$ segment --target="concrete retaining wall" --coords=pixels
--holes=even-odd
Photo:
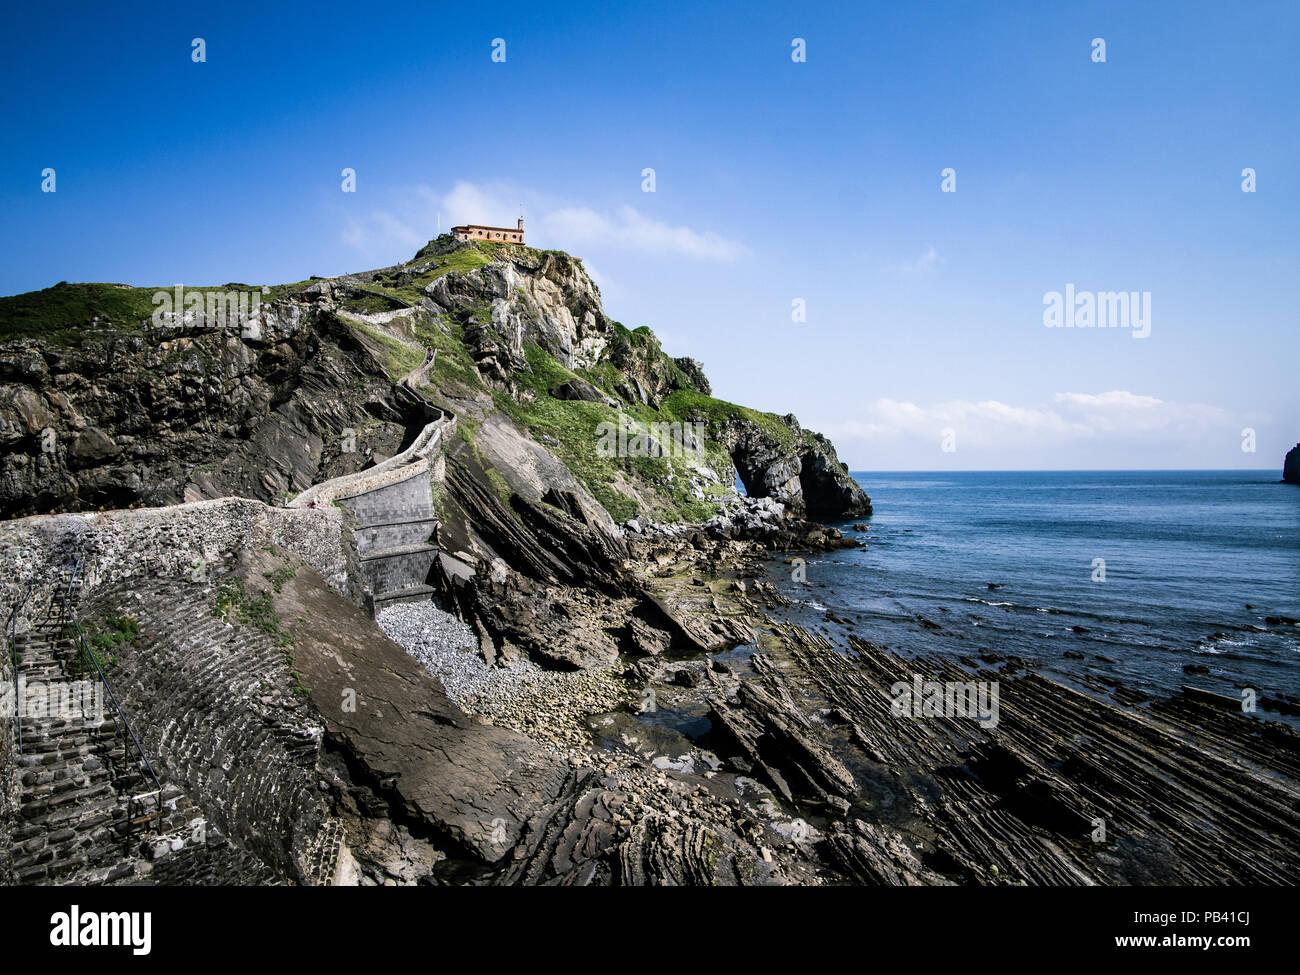
[[[444,477],[445,463],[442,450],[445,439],[455,427],[455,417],[445,413],[425,426],[408,449],[371,469],[331,480],[308,489],[290,503],[293,509],[320,509],[337,504],[346,508],[354,518],[357,547],[369,602],[375,612],[388,602],[426,598],[433,592],[427,581],[437,549],[429,543],[439,524],[431,500],[431,480]],[[428,362],[403,380],[412,386],[432,364]]]
[[[429,463],[423,460],[387,474],[384,481],[357,495],[340,499],[356,519],[356,535],[363,574],[375,611],[390,601],[428,597],[432,591],[428,584],[429,573],[438,549],[429,543],[439,524],[432,505]],[[406,477],[395,481],[390,475],[404,472]]]

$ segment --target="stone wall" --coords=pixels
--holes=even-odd
[[[446,413],[426,425],[408,448],[383,462],[360,472],[342,476],[317,484],[301,493],[288,504],[290,508],[322,507],[342,498],[357,496],[403,480],[413,473],[409,468],[422,465],[427,470],[431,465],[431,457],[440,456],[443,444],[456,427],[456,418]],[[420,369],[427,369],[427,364]]]
[[[428,578],[437,549],[430,541],[438,527],[436,512],[432,506],[429,461],[422,459],[419,463],[404,466],[405,479],[373,487],[365,492],[338,500],[355,516],[357,547],[365,580],[375,612],[391,601],[428,598],[432,593]]]
[[[429,541],[439,526],[431,495],[431,482],[445,477],[443,444],[457,422],[453,415],[440,410],[436,418],[426,425],[407,449],[372,468],[315,485],[294,499],[289,506],[298,509],[337,505],[346,509],[352,517],[366,596],[374,612],[391,602],[426,598],[434,591],[427,583],[436,549]],[[433,364],[429,360],[402,380],[414,389]]]
[[[253,500],[233,498],[189,503],[165,508],[28,517],[0,524],[0,602],[5,618],[29,581],[36,581],[39,589],[27,603],[27,608],[47,606],[53,587],[82,556],[81,593],[92,593],[96,588],[139,578],[200,578],[229,569],[245,546],[278,545],[319,571],[335,590],[358,604],[364,597],[349,516],[336,508],[310,509],[275,508]],[[27,622],[20,613],[19,629]]]
[[[453,232],[457,239],[464,241],[471,240],[481,240],[513,243],[522,245],[524,240],[522,221],[516,229],[491,227],[476,225],[470,225],[453,228]]]

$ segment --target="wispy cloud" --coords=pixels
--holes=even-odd
[[[582,246],[604,246],[643,254],[676,256],[696,260],[730,262],[747,255],[750,250],[742,244],[712,232],[701,232],[684,225],[672,225],[646,216],[631,206],[624,206],[609,214],[601,213],[589,208],[563,208],[544,215],[540,221],[548,235],[561,240],[571,240]]]
[[[902,274],[922,274],[941,264],[943,260],[933,245],[929,245],[921,255],[913,260],[901,262],[890,267],[891,271]]]
[[[390,255],[404,253],[454,224],[470,222],[512,227],[522,205],[525,209],[528,241],[570,250],[609,249],[654,256],[682,258],[697,261],[734,261],[751,253],[743,243],[714,232],[657,220],[628,205],[607,211],[555,201],[519,188],[459,181],[444,194],[424,184],[402,191],[391,208],[375,210],[363,219],[349,218],[340,232],[344,243],[374,257],[380,250]]]
[[[348,217],[341,233],[344,243],[368,255],[381,254],[396,248],[407,251],[417,248],[428,239],[387,211],[375,209],[364,220]]]
[[[1118,390],[1099,393],[1064,392],[1055,394],[1049,404],[1019,406],[994,400],[973,401],[955,400],[926,406],[882,397],[869,406],[860,418],[826,426],[828,435],[877,442],[911,437],[936,441],[945,428],[956,431],[963,448],[1038,448],[1063,446],[1073,442],[1099,440],[1137,442],[1158,440],[1163,447],[1172,441],[1195,443],[1211,438],[1231,437],[1238,424],[1221,408],[1204,404],[1174,402]]]

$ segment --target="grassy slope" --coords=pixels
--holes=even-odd
[[[137,330],[155,312],[153,297],[159,290],[174,294],[172,287],[135,287],[106,283],[71,283],[62,282],[48,289],[0,298],[0,341],[22,338],[43,338],[64,345],[79,345],[93,319],[99,318],[103,327],[129,331]],[[242,285],[185,289],[187,294],[212,291],[254,290]],[[270,297],[258,295],[261,301]]]

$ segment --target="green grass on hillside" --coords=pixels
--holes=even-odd
[[[385,370],[391,380],[395,382],[420,365],[424,358],[422,351],[411,343],[405,342],[366,323],[352,318],[342,318],[350,327],[362,333],[383,347]]]
[[[127,331],[137,329],[155,313],[153,297],[159,290],[173,294],[173,288],[138,288],[108,283],[61,283],[39,291],[0,298],[0,341],[31,337],[39,337],[77,346],[94,319],[98,318],[103,326]],[[186,293],[234,290],[223,287],[186,288]]]
[[[418,304],[426,287],[444,275],[454,272],[466,273],[488,264],[493,258],[482,248],[494,246],[478,244],[439,255],[433,254],[436,242],[430,242],[409,262],[394,270],[376,273],[367,286],[373,290],[398,298],[410,305]],[[399,283],[400,279],[409,273],[413,276],[405,283]]]
[[[793,446],[797,438],[793,430],[776,414],[766,413],[718,399],[690,389],[672,391],[661,403],[661,410],[676,419],[683,421],[703,420],[712,428],[722,425],[731,420],[749,421],[771,436],[784,446]]]
[[[613,487],[619,471],[644,494],[653,493],[660,500],[662,510],[655,515],[664,520],[698,521],[715,513],[714,502],[695,498],[690,494],[687,473],[693,462],[682,457],[605,457],[598,452],[600,423],[616,422],[620,411],[643,431],[654,423],[681,422],[676,415],[639,404],[614,408],[601,403],[559,400],[549,394],[549,390],[576,375],[539,346],[527,345],[525,352],[531,371],[517,374],[517,380],[535,394],[531,402],[521,402],[501,391],[492,393],[498,408],[539,439],[549,437],[559,445],[551,448],[580,482],[601,503],[618,522],[638,515],[636,502]],[[703,456],[698,461],[725,471],[731,462],[720,445],[706,439]],[[721,494],[726,486],[720,486],[714,493]]]

